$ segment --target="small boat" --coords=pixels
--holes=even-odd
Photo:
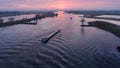
[[[32,22],[28,22],[30,23],[24,23],[27,24],[36,25],[38,23]]]
[[[53,37],[61,31],[59,28],[58,30],[57,30],[51,34],[47,37],[41,39],[40,42],[45,44],[46,43]]]
[[[29,24],[37,24],[37,22],[29,22]]]
[[[33,21],[29,22],[23,23],[26,24],[36,25],[38,23],[36,21]]]
[[[72,17],[69,18],[72,19]]]
[[[120,53],[120,46],[118,46],[117,49]]]

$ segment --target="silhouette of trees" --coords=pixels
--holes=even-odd
[[[11,17],[7,19],[11,22],[12,22],[16,19],[12,17]]]
[[[85,19],[83,16],[80,21],[82,24],[83,25],[84,25]]]
[[[3,23],[3,19],[0,19],[0,24]]]

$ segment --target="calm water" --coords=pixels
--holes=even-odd
[[[115,18],[120,19],[120,15],[99,15],[101,16],[96,16],[98,17],[109,18]]]
[[[107,18],[113,18],[120,19],[120,15],[101,15],[96,17]],[[120,26],[120,21],[112,20],[100,19],[92,19],[95,20],[99,20],[104,21],[115,24]]]
[[[80,24],[80,17],[78,17],[78,15],[63,13],[64,12],[59,12],[58,11],[59,15],[58,17],[50,17],[40,20],[39,19],[38,25],[25,25],[21,24],[7,27],[1,28],[0,29],[0,68],[120,68],[120,55],[118,51],[116,49],[117,46],[120,46],[120,38],[119,38],[112,34],[103,30],[97,29],[99,28],[89,27],[81,27]],[[47,44],[43,45],[40,44],[40,38],[44,37],[52,33],[52,32],[57,29],[61,29],[62,31],[50,40]],[[70,18],[72,15],[73,19],[71,21]],[[87,19],[87,21],[91,21],[91,19]]]
[[[26,14],[22,15],[12,16],[10,16],[16,19],[14,20],[20,20],[24,18],[31,18],[35,17],[35,14]],[[3,22],[8,22],[9,20],[7,19],[11,17],[0,17],[0,19],[3,19]]]

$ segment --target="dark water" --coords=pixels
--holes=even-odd
[[[71,14],[67,14],[62,12],[59,12],[59,16],[58,17],[50,18],[50,17],[40,20],[38,25],[17,25],[1,28],[0,29],[0,68],[120,68],[120,55],[118,51],[116,50],[116,46],[120,46],[120,38],[119,38],[112,34],[108,32],[101,30],[97,28],[91,27],[81,27],[80,24],[80,19],[78,16],[78,15]],[[56,29],[61,29],[62,31],[54,37],[46,44],[45,45],[41,45],[39,44],[40,38],[44,37],[50,34]],[[70,20],[70,16],[74,17],[72,18],[74,19]],[[89,21],[89,19],[86,20]]]

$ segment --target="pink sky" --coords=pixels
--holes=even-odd
[[[7,10],[5,9],[11,10],[13,9],[18,10],[16,9],[21,10],[19,9],[23,10],[21,9],[26,10],[33,10],[48,9],[71,9],[86,10],[90,10],[109,9],[107,10],[115,9],[119,9],[120,7],[119,8],[120,2],[120,0],[0,0],[0,10]]]

